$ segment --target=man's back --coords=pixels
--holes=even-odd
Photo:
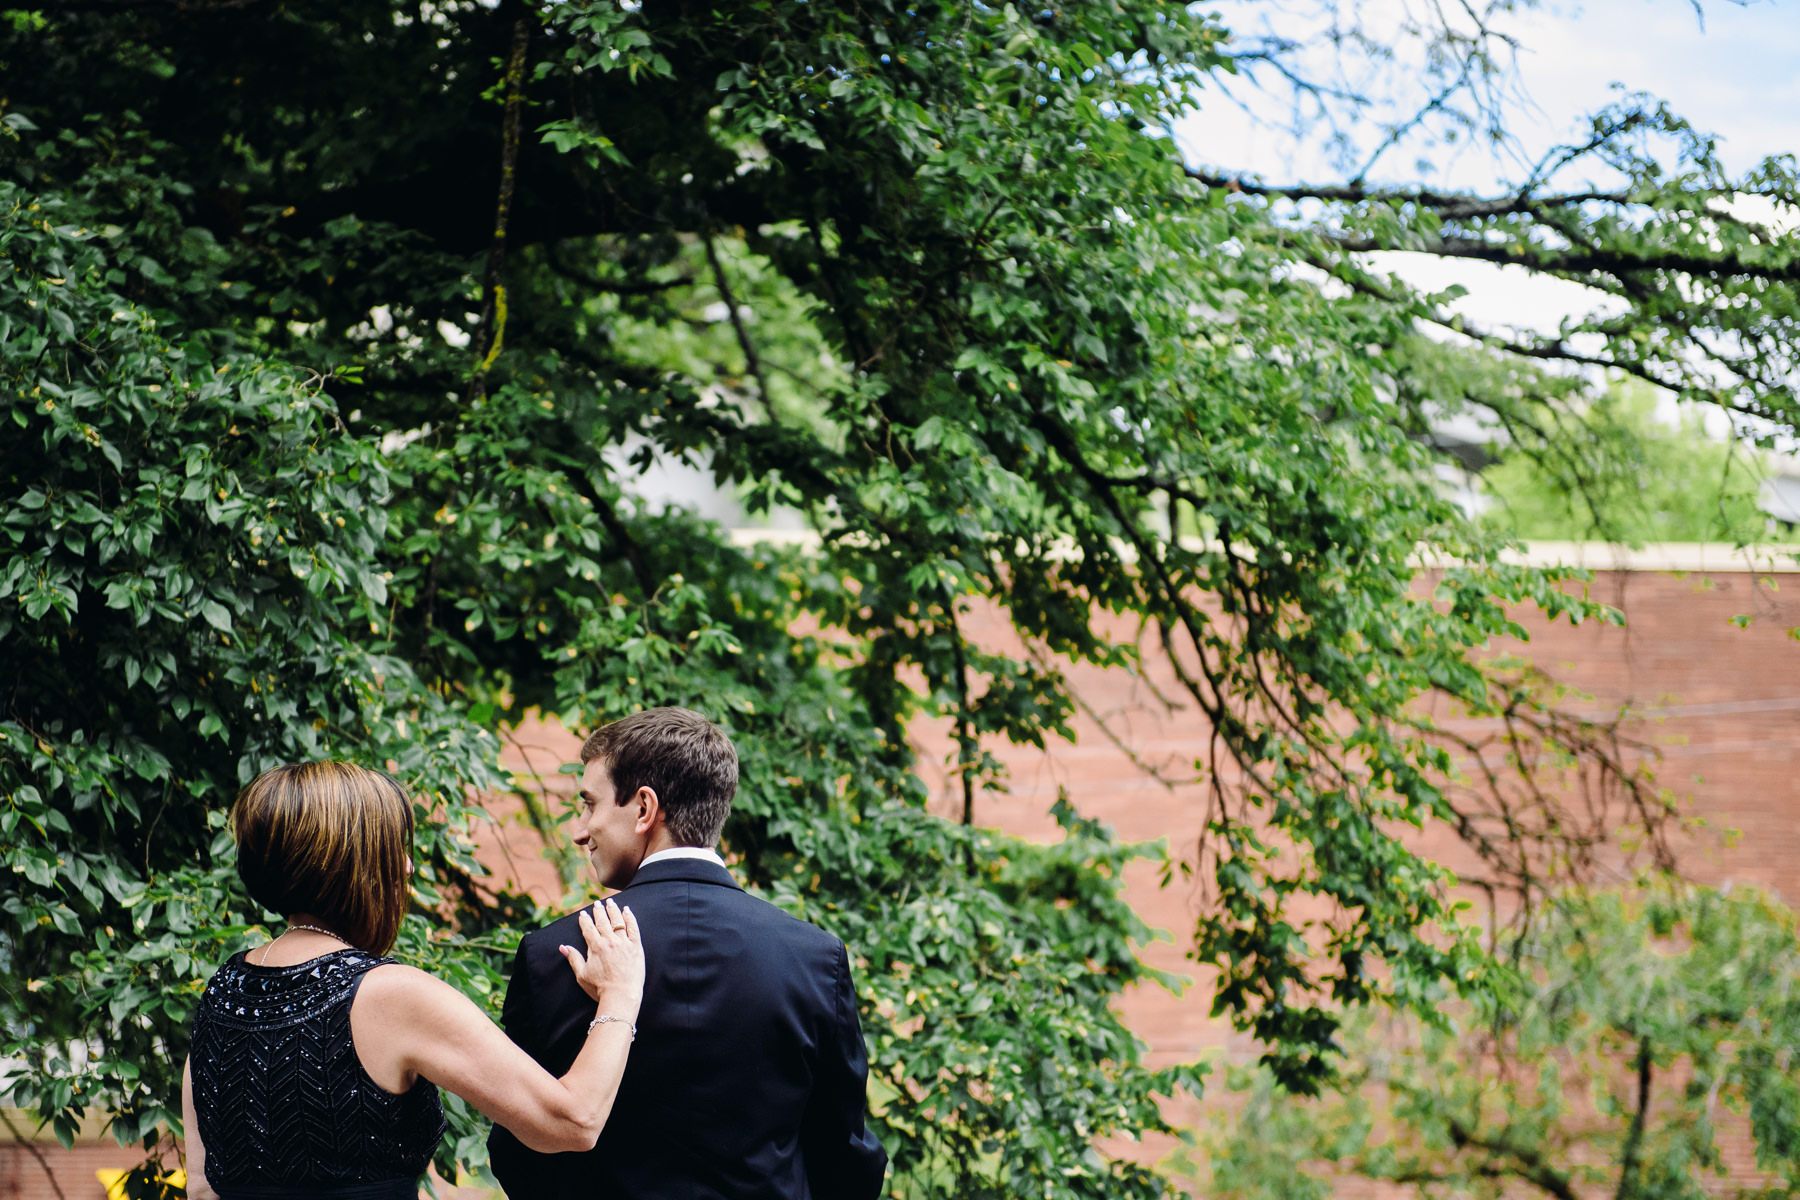
[[[648,975],[636,1041],[608,1124],[593,1152],[549,1156],[528,1150],[498,1126],[489,1140],[495,1172],[511,1197],[630,1200],[870,1200],[879,1194],[887,1157],[864,1123],[866,1062],[846,952],[839,940],[748,895],[715,862],[679,857],[649,864],[617,898],[641,923]],[[528,936],[521,944],[503,1014],[507,1033],[553,1074],[565,1073],[584,1042],[595,1005],[578,988],[557,946],[582,944],[572,915]]]

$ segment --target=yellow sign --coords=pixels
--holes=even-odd
[[[109,1168],[96,1171],[96,1176],[105,1188],[107,1200],[126,1200],[125,1181],[129,1173],[127,1169]],[[186,1184],[185,1170],[177,1169],[162,1176],[162,1181],[172,1188],[185,1190]]]

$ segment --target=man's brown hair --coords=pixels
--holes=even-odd
[[[726,732],[699,713],[680,707],[660,707],[637,712],[599,728],[586,739],[580,754],[583,764],[603,758],[619,805],[627,803],[641,787],[649,786],[659,799],[671,837],[679,846],[714,847],[724,826],[737,785],[739,760]]]
[[[311,914],[356,947],[379,955],[392,947],[409,902],[408,870],[414,829],[412,805],[400,783],[384,773],[348,763],[327,761],[277,767],[260,775],[239,794],[230,817],[237,844],[239,874],[254,901],[282,915]]]

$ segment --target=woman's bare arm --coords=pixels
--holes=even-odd
[[[205,1149],[200,1135],[194,1102],[190,1062],[184,1062],[182,1098],[185,1152],[186,1194],[190,1200],[219,1200],[218,1194],[209,1184],[205,1176]]]
[[[585,911],[578,918],[588,952],[563,948],[585,991],[597,1001],[596,1014],[619,1018],[593,1027],[576,1062],[561,1079],[553,1078],[461,993],[425,972],[396,964],[375,968],[365,977],[351,1010],[352,1031],[359,1058],[375,1082],[391,1091],[405,1091],[421,1076],[460,1096],[536,1151],[551,1152],[591,1149],[606,1121],[623,1073],[642,992],[644,967],[636,918],[609,902],[595,907],[598,923]]]

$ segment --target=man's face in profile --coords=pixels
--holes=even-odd
[[[604,758],[596,758],[585,764],[572,831],[574,844],[586,853],[597,880],[603,887],[617,889],[628,885],[644,855],[647,833],[638,831],[642,806],[634,802],[618,805],[609,768]]]

